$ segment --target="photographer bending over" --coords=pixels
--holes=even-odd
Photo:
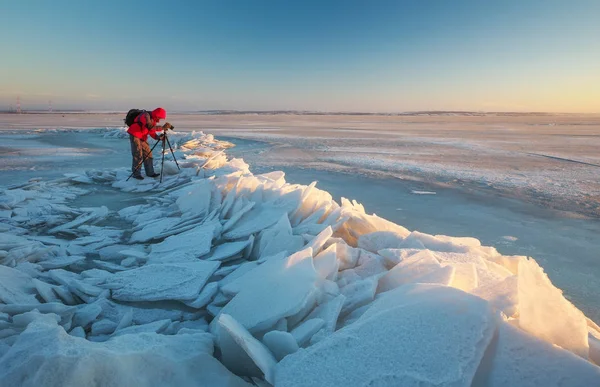
[[[132,158],[132,167],[133,177],[139,180],[144,179],[141,173],[142,159],[147,177],[157,177],[161,175],[154,172],[152,154],[149,146],[147,142],[148,135],[157,140],[162,140],[163,133],[158,136],[156,132],[169,129],[172,127],[167,121],[162,127],[157,125],[161,119],[166,119],[166,111],[160,107],[150,112],[142,111],[135,119],[132,125],[130,125],[127,131],[130,135],[130,139]]]

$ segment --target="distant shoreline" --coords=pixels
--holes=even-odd
[[[571,117],[582,116],[589,117],[596,116],[600,116],[600,113],[577,113],[559,112],[555,113],[549,112],[529,112],[491,111],[487,112],[471,111],[426,111],[404,112],[395,113],[391,112],[333,112],[281,110],[273,111],[248,111],[226,110],[207,110],[205,111],[172,111],[172,114],[187,115],[285,115],[312,116],[396,116],[400,117],[407,116],[471,116],[484,117],[488,116],[503,117],[524,117],[541,116],[545,117],[560,116],[567,116]],[[7,115],[36,115],[40,114],[47,115],[80,114],[125,114],[127,111],[95,111],[75,110],[53,111],[32,110],[19,113],[12,111],[0,111],[0,114]]]

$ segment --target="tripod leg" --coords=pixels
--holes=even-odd
[[[160,141],[157,141],[148,154],[143,157],[143,158],[134,169],[132,173],[130,175],[126,180],[127,181],[134,175],[136,171],[138,171],[149,156]]]
[[[167,138],[165,133],[165,137],[170,149],[171,153],[176,164],[179,170],[180,170],[180,168],[177,161],[172,148],[169,140],[168,137]]]
[[[162,159],[161,166],[160,179],[160,183],[162,183],[164,167],[165,151],[165,144],[166,136],[164,136],[162,140]]]

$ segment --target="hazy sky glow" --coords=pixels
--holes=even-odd
[[[296,110],[398,112],[420,110],[472,110],[501,111],[600,112],[600,0],[419,1],[295,1],[205,1],[21,0],[3,2],[0,11],[0,111],[15,105],[19,95],[23,108],[47,108],[49,99],[55,109],[77,108],[107,110],[160,105],[172,111],[222,109],[251,110]]]

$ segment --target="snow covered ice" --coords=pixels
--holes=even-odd
[[[169,163],[162,183],[152,179],[126,181],[127,168],[90,169],[49,180],[35,180],[2,189],[0,222],[0,385],[49,386],[113,385],[160,386],[238,386],[249,385],[308,386],[400,385],[405,386],[600,386],[600,328],[555,287],[534,257],[504,255],[474,238],[433,235],[409,229],[368,212],[359,202],[343,198],[339,202],[315,184],[304,185],[286,181],[283,171],[254,174],[244,160],[227,156],[232,144],[201,132],[171,133],[171,140],[182,171]],[[91,205],[84,202],[101,189],[120,199]],[[106,138],[126,138],[124,129],[106,129],[93,132]],[[414,195],[432,196],[430,191],[414,191]]]

